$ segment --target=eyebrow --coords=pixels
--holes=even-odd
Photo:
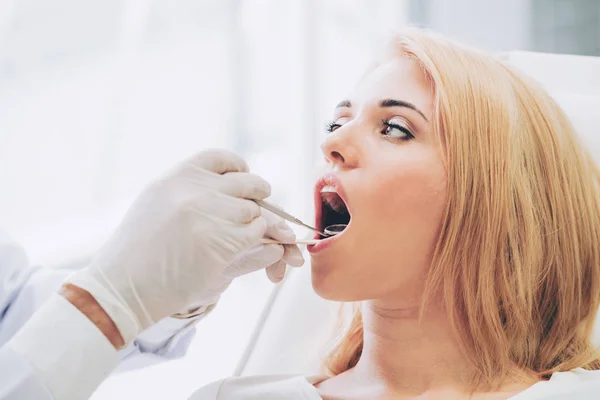
[[[412,103],[400,100],[390,99],[384,99],[379,102],[379,107],[383,108],[392,107],[403,107],[411,109],[417,112],[425,121],[429,122],[425,115]],[[342,100],[335,108],[351,108],[352,104],[349,100]]]

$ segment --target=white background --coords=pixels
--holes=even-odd
[[[148,181],[181,159],[207,147],[226,147],[245,155],[252,169],[272,182],[273,200],[301,218],[312,220],[312,189],[323,126],[333,105],[351,90],[383,36],[411,21],[420,23],[489,51],[536,48],[532,26],[542,2],[522,0],[352,0],[174,0],[104,0],[96,2],[76,0],[0,0],[0,225],[24,245],[34,263],[60,267],[90,256],[110,233],[135,196]],[[163,381],[182,384],[173,390],[183,393],[191,386],[232,374],[271,287],[261,272],[237,281],[227,293],[216,312],[204,323],[186,358],[164,372]]]

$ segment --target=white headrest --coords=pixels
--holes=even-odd
[[[569,117],[581,138],[598,163],[600,163],[600,57],[595,57],[523,52],[512,52],[505,54],[503,58],[542,84],[560,105]]]
[[[329,333],[336,318],[338,305],[319,298],[312,290],[310,280],[310,268],[307,264],[302,269],[293,271],[281,287],[275,302],[270,307],[269,315],[261,329],[257,341],[252,344],[252,352],[242,371],[243,375],[278,373],[304,373],[308,374],[318,372],[319,360],[325,353]],[[600,58],[576,56],[519,52],[505,53],[504,58],[541,83],[554,97],[570,118],[578,132],[596,159],[600,164]],[[596,339],[600,344],[600,328]]]
[[[600,165],[600,94],[596,95],[572,94],[571,93],[550,93],[569,117],[581,139],[594,158],[596,163]]]
[[[589,95],[596,96],[600,95],[600,57],[596,57],[556,54],[539,53],[517,51],[504,54],[502,58],[537,80],[550,92],[576,94]]]

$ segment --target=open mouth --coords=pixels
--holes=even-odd
[[[334,187],[330,186],[325,186],[321,191],[321,197],[322,201],[321,208],[321,213],[319,223],[319,229],[331,235],[339,234],[344,231],[350,222],[351,217],[343,198],[339,195]]]
[[[351,221],[351,213],[348,205],[347,198],[339,180],[334,174],[327,174],[318,181],[315,188],[315,204],[316,218],[315,225],[319,230],[334,233],[336,234],[326,237],[316,234],[313,238],[319,240],[317,244],[308,246],[309,252],[316,253],[331,245],[342,236],[346,232]]]

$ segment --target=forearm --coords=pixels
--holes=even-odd
[[[87,398],[118,364],[119,358],[115,347],[104,333],[79,309],[64,297],[55,293],[7,344],[22,360],[30,365],[35,374],[35,378],[45,386],[55,400],[71,400]],[[93,309],[85,307],[89,312]]]
[[[86,291],[74,285],[67,283],[44,304],[12,339],[4,350],[4,358],[10,356],[14,359],[6,359],[4,364],[19,362],[23,367],[18,372],[23,381],[19,388],[24,393],[30,393],[34,388],[39,392],[48,391],[49,397],[58,400],[71,400],[87,398],[117,365],[119,356],[116,349],[122,348],[125,344],[117,327],[109,316],[96,300]],[[26,375],[21,371],[30,371]]]
[[[191,307],[195,311],[190,319],[182,319],[168,318],[159,322],[154,326],[139,334],[135,341],[130,345],[135,347],[137,352],[152,353],[164,359],[170,359],[182,357],[186,352],[194,333],[191,325],[203,318],[211,312],[215,305],[214,303],[203,307]],[[73,284],[67,283],[61,287],[59,294],[66,299],[97,327],[116,349],[125,351],[125,354],[133,354],[123,349],[126,344],[117,326],[108,314],[89,292]]]
[[[106,312],[94,298],[90,293],[72,284],[66,283],[62,287],[59,293],[81,312],[84,315],[98,328],[116,349],[120,349],[124,347],[125,343],[116,325]]]

